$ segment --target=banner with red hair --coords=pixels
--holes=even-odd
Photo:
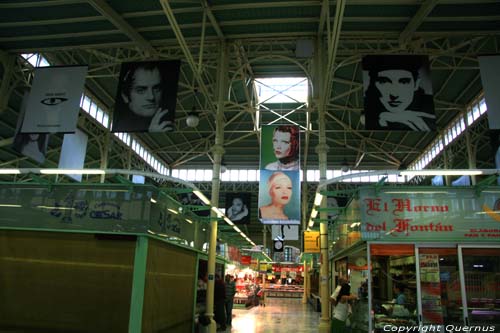
[[[300,224],[300,153],[300,134],[299,127],[294,125],[269,125],[262,126],[261,134],[260,175],[258,207],[259,205],[259,218],[263,224]]]

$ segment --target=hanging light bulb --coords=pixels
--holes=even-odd
[[[200,120],[196,112],[196,109],[194,105],[193,106],[191,112],[188,116],[187,115],[186,122],[187,126],[192,127],[197,127],[199,123],[199,119]]]
[[[196,109],[197,93],[198,91],[195,87],[194,92],[193,101],[193,105],[191,111],[188,115],[186,119],[186,125],[193,128],[198,126],[199,122],[200,118],[199,120],[198,111],[197,113]]]
[[[349,165],[346,159],[344,157],[344,159],[341,165],[341,171],[344,173],[348,172],[350,169]]]

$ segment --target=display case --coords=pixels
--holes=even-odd
[[[300,298],[303,296],[304,290],[303,286],[299,285],[287,285],[269,284],[271,285],[266,285],[266,289],[265,289],[267,298],[268,297],[277,297],[296,298]]]

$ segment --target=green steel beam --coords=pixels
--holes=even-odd
[[[144,300],[144,296],[146,277],[147,256],[148,250],[148,238],[145,236],[138,236],[136,243],[135,255],[134,260],[133,277],[131,299],[129,322],[129,333],[142,333],[142,320]]]

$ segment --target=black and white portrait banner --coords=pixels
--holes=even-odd
[[[398,130],[421,131],[432,131],[436,129],[432,85],[428,57],[417,55],[372,55],[364,57],[362,61],[363,73],[365,124],[365,130]]]

